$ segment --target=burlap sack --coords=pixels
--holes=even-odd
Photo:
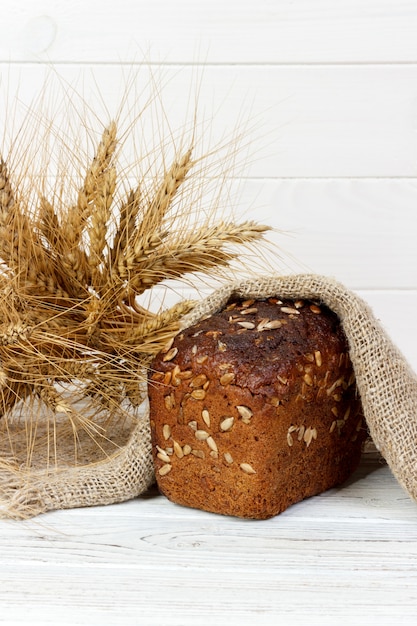
[[[397,480],[413,499],[417,500],[417,378],[402,355],[386,334],[367,305],[356,295],[332,279],[315,275],[296,275],[284,277],[274,276],[262,277],[224,286],[199,303],[183,320],[183,329],[222,308],[232,295],[254,298],[272,297],[313,299],[324,303],[339,316],[350,346],[350,353],[362,401],[365,418],[373,441],[386,460]],[[150,445],[149,419],[146,414],[136,424],[126,445],[110,457],[84,467],[71,468],[57,472],[40,470],[23,477],[0,475],[0,486],[4,511],[8,516],[25,517],[53,509],[108,504],[133,498],[145,491],[154,479]]]

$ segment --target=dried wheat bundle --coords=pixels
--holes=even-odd
[[[55,180],[48,198],[45,184],[35,178],[36,159],[18,175],[14,173],[13,162],[4,155],[0,160],[0,498],[8,515],[27,516],[31,505],[34,513],[42,510],[29,496],[32,477],[39,471],[47,472],[49,484],[66,469],[95,466],[118,453],[130,438],[141,416],[140,409],[144,396],[144,376],[152,355],[165,348],[178,330],[182,316],[190,311],[193,302],[180,300],[172,307],[151,312],[142,297],[171,278],[192,281],[193,274],[213,275],[242,255],[241,246],[258,242],[269,228],[250,221],[240,223],[216,219],[215,207],[205,215],[199,215],[188,186],[189,180],[204,193],[202,157],[193,158],[193,143],[176,151],[170,165],[162,157],[163,169],[156,174],[149,169],[132,185],[125,171],[117,167],[121,151],[116,122],[111,122],[105,128],[77,189],[71,184],[72,194],[66,194]],[[76,148],[66,138],[67,159],[75,161]],[[13,500],[19,494],[23,510]],[[67,175],[64,163],[61,180]]]

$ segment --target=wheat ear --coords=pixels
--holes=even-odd
[[[227,249],[228,244],[239,244],[255,242],[261,238],[271,228],[267,226],[248,221],[241,224],[229,223],[220,223],[213,226],[205,225],[182,236],[180,240],[161,246],[157,253],[148,255],[135,266],[135,271],[130,280],[130,287],[138,296],[149,288],[168,278],[179,278],[188,273],[198,270],[207,271],[227,264],[237,256],[237,252]]]
[[[143,236],[152,231],[157,231],[161,224],[165,215],[180,187],[186,179],[187,175],[193,166],[193,162],[191,158],[192,152],[192,147],[179,159],[175,161],[165,174],[161,183],[157,189],[153,198],[150,202],[142,221],[138,228],[136,245],[140,247],[140,241]]]
[[[77,204],[69,209],[67,218],[63,224],[63,229],[66,237],[74,245],[78,244],[91,212],[94,208],[94,202],[98,194],[102,191],[103,185],[103,176],[110,164],[116,148],[116,125],[113,121],[104,131],[95,156],[85,176],[83,184],[78,194],[78,199]]]
[[[36,227],[32,222],[21,201],[17,199],[12,187],[5,162],[0,157],[0,251],[3,261],[14,271],[15,279],[31,293],[44,293],[53,292],[62,295],[63,291],[59,283],[54,264],[51,263],[50,254],[43,245],[38,236]]]
[[[82,296],[82,292],[86,293],[86,288],[91,282],[93,272],[97,281],[97,273],[94,269],[100,264],[99,259],[92,268],[84,250],[80,245],[83,232],[88,224],[88,220],[98,206],[98,213],[94,218],[95,222],[92,235],[93,257],[100,259],[102,250],[99,250],[103,244],[103,223],[106,223],[108,210],[114,190],[113,186],[115,175],[107,172],[112,169],[111,163],[116,149],[116,123],[112,122],[104,131],[95,156],[85,176],[83,184],[78,194],[77,204],[69,208],[61,226],[62,236],[61,241],[64,242],[65,247],[59,251],[62,256],[62,262],[72,281],[76,286],[77,295]]]
[[[186,179],[188,173],[194,164],[191,158],[192,149],[189,149],[180,159],[175,161],[165,173],[161,183],[156,189],[154,196],[149,202],[132,242],[126,246],[123,254],[116,258],[115,264],[121,278],[124,279],[135,266],[140,259],[147,257],[152,250],[160,244],[161,238],[165,235],[160,230],[165,216],[177,192]]]
[[[141,194],[140,185],[134,190],[130,190],[127,198],[120,208],[120,214],[117,228],[113,242],[111,257],[111,262],[112,266],[115,264],[117,256],[127,247],[128,243],[134,235],[136,227],[136,220],[139,212],[141,199],[142,195]]]
[[[89,250],[89,264],[92,271],[91,277],[92,285],[96,292],[100,293],[105,282],[99,267],[101,264],[105,263],[104,251],[107,244],[106,238],[115,188],[116,186],[116,171],[113,166],[103,173],[99,194],[98,192],[96,196],[94,209],[91,215],[91,224],[88,229],[90,245]]]

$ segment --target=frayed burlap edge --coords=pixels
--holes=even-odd
[[[0,515],[7,518],[26,519],[47,511],[79,507],[113,504],[134,498],[147,490],[154,480],[149,419],[149,411],[139,419],[126,445],[110,456],[87,465],[56,470],[31,470],[24,474],[4,468],[0,469]]]
[[[340,319],[349,343],[351,357],[370,435],[387,462],[397,480],[413,499],[417,501],[417,378],[402,355],[384,331],[368,306],[356,295],[334,280],[323,276],[307,274],[290,276],[266,276],[230,284],[222,287],[200,302],[182,321],[182,330],[221,309],[233,295],[251,298],[278,297],[294,299],[312,299],[323,303],[336,313]],[[35,470],[25,474],[9,472],[5,466],[0,470],[0,505],[4,517],[26,518],[49,510],[109,504],[131,499],[143,493],[154,481],[154,474],[151,451],[149,416],[148,411],[139,419],[126,445],[109,457],[88,465],[56,471]]]

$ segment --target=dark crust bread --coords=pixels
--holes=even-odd
[[[358,465],[366,432],[346,340],[337,316],[325,307],[312,302],[272,300],[230,302],[224,310],[207,318],[178,335],[171,346],[155,358],[149,378],[150,413],[156,477],[160,491],[175,503],[224,514],[261,519],[275,515],[297,501],[322,492],[345,481]]]

